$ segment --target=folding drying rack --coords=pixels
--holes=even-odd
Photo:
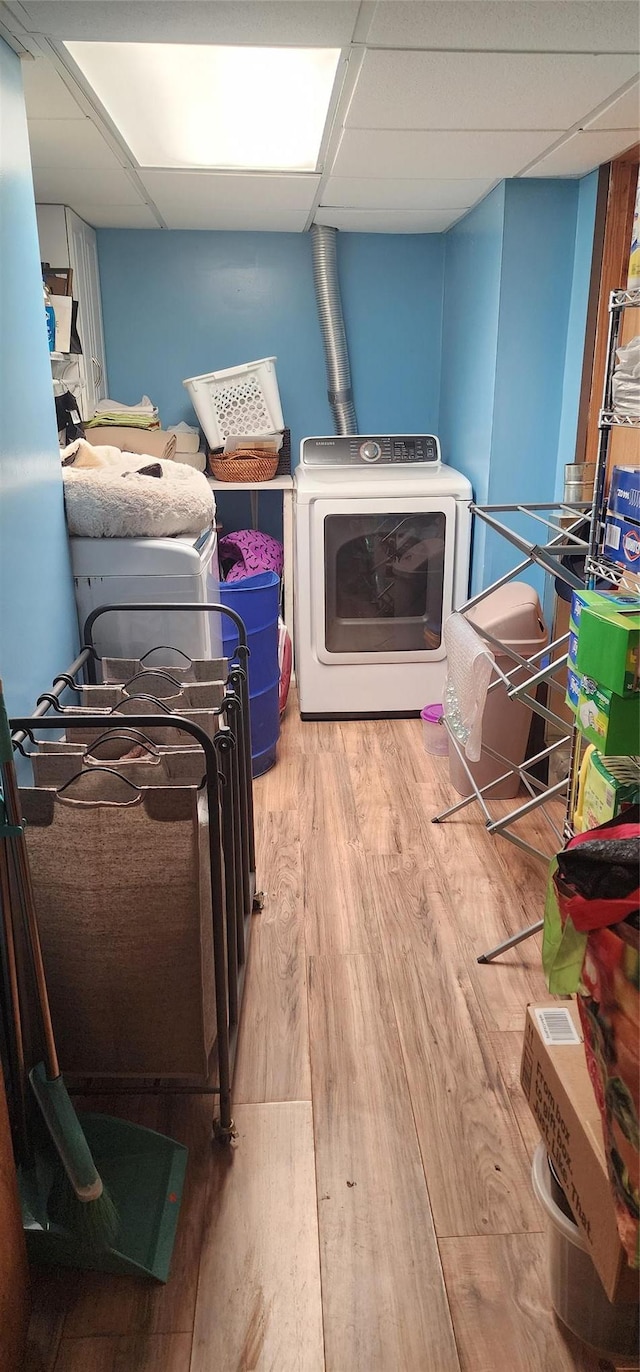
[[[84,625],[84,647],[72,664],[54,678],[51,689],[38,697],[33,715],[10,719],[13,745],[28,759],[31,753],[23,747],[27,739],[37,748],[36,732],[60,730],[70,726],[88,730],[127,729],[144,731],[166,727],[168,717],[172,727],[191,736],[204,752],[204,778],[208,807],[208,834],[212,906],[214,979],[216,998],[217,1085],[145,1080],[75,1083],[73,1089],[82,1094],[141,1094],[148,1093],[207,1094],[219,1096],[219,1117],[213,1121],[214,1138],[226,1143],[233,1137],[232,1084],[253,911],[262,907],[262,896],[256,892],[255,850],[247,660],[249,652],[245,627],[239,615],[227,606],[209,602],[155,603],[104,605],[93,611]],[[82,688],[80,674],[85,674],[89,683],[95,683],[98,657],[93,640],[94,622],[104,614],[147,611],[219,613],[232,619],[238,632],[238,642],[231,660],[223,703],[210,711],[223,721],[212,740],[200,725],[166,709],[161,715],[78,713],[68,708],[60,713],[60,698],[67,689],[79,693]]]
[[[526,555],[523,561],[462,607],[462,614],[517,575],[534,565],[575,589],[594,588],[602,579],[612,586],[638,591],[638,579],[607,558],[602,549],[606,515],[606,481],[611,432],[615,427],[640,428],[640,415],[619,415],[614,406],[612,383],[623,312],[630,308],[640,308],[640,288],[613,291],[610,296],[607,358],[599,422],[599,441],[592,501],[584,503],[558,502],[546,504],[470,505],[472,514]],[[564,694],[564,683],[553,680],[560,669],[564,673],[568,662],[566,651],[554,659],[553,654],[567,642],[569,635],[564,634],[528,660],[520,658],[508,645],[500,642],[480,626],[473,627],[493,647],[516,664],[506,675],[496,667],[497,679],[488,690],[506,684],[509,699],[518,699],[560,731],[557,740],[520,767],[483,745],[484,751],[494,759],[505,762],[505,774],[486,787],[478,788],[458,741],[445,720],[449,736],[472,787],[470,795],[433,818],[439,823],[474,801],[481,805],[489,833],[502,835],[513,843],[546,862],[553,856],[533,847],[511,831],[512,824],[538,807],[561,845],[573,836],[572,820],[576,801],[582,737],[575,724],[570,726],[535,698],[535,691],[542,682]],[[487,792],[517,771],[531,798],[505,816],[494,819],[487,804]],[[530,774],[531,768],[568,742],[570,746],[567,778],[549,787]],[[529,540],[495,517],[500,514],[522,515],[551,529],[553,536],[542,544]],[[478,962],[486,962],[541,930],[544,922],[540,919],[480,957]],[[544,808],[548,801],[565,793],[567,801],[562,833]],[[568,556],[584,558],[584,574],[581,578],[561,561]],[[540,658],[551,658],[540,670],[532,670]],[[526,677],[515,684],[509,679],[525,671]],[[571,521],[565,526],[558,521],[562,519]]]
[[[567,792],[568,776],[552,785],[545,784],[531,771],[570,741],[571,733],[565,721],[537,697],[537,689],[543,683],[564,696],[565,684],[554,679],[559,671],[566,673],[568,651],[552,656],[567,644],[569,635],[565,633],[527,659],[475,622],[473,628],[499,656],[508,658],[514,664],[506,673],[495,663],[495,678],[488,687],[489,692],[504,686],[510,700],[519,700],[560,732],[555,741],[519,765],[483,743],[482,752],[504,766],[504,773],[481,788],[475,779],[459,742],[446,718],[444,722],[451,742],[470,784],[470,794],[433,817],[433,823],[441,823],[473,802],[480,804],[489,834],[502,836],[527,853],[547,863],[552,855],[537,848],[512,830],[518,821],[539,808],[554,838],[554,848],[562,844],[562,831],[544,807]],[[460,613],[465,614],[489,595],[534,565],[575,588],[583,588],[584,581],[560,561],[568,556],[586,557],[589,547],[583,528],[590,517],[591,503],[557,501],[546,503],[470,506],[471,512],[525,555],[523,560],[464,605]],[[493,816],[488,803],[491,789],[517,773],[530,798],[504,815]],[[552,535],[543,544],[527,538],[496,517],[501,514],[524,517],[549,529]],[[542,929],[541,919],[477,958],[479,962],[487,962]]]

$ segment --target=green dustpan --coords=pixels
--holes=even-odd
[[[38,1155],[35,1166],[20,1173],[23,1222],[29,1259],[37,1263],[113,1273],[146,1276],[165,1283],[168,1277],[180,1209],[188,1151],[183,1145],[151,1130],[111,1117],[91,1113],[78,1116],[99,1174],[114,1203],[119,1216],[119,1227],[114,1246],[96,1250],[47,1217],[47,1200],[53,1177],[53,1169],[45,1155]]]

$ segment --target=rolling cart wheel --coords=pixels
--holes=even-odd
[[[230,1145],[238,1136],[238,1132],[232,1119],[228,1127],[223,1127],[219,1119],[214,1118],[212,1128],[212,1139],[215,1144]]]
[[[259,912],[263,910],[265,902],[265,897],[264,892],[260,891],[255,893],[253,900],[253,912]]]

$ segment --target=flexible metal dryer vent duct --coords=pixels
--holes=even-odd
[[[322,331],[326,363],[329,401],[333,410],[335,429],[339,435],[358,433],[357,420],[353,401],[349,360],[338,280],[336,254],[336,229],[314,224],[311,228],[314,280],[318,312]]]

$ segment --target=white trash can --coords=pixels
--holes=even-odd
[[[577,1226],[557,1205],[552,1194],[552,1182],[545,1144],[541,1140],[535,1152],[532,1165],[532,1179],[534,1191],[547,1215],[550,1293],[553,1307],[560,1321],[581,1340],[608,1358],[636,1358],[638,1353],[639,1312],[637,1303],[611,1303],[608,1298]]]

